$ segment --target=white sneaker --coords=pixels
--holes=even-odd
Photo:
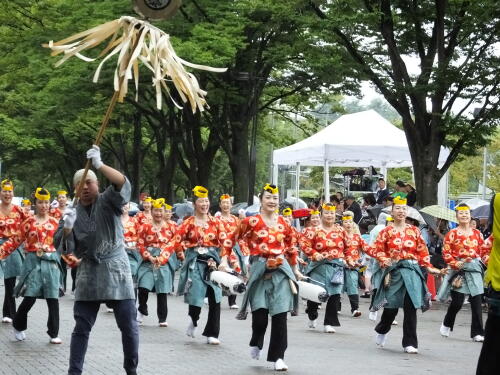
[[[207,337],[207,344],[212,345],[220,345],[220,340],[218,338],[212,337]]]
[[[315,329],[317,326],[317,321],[316,319],[314,320],[309,320],[308,324],[308,328],[313,329]]]
[[[275,363],[275,371],[287,371],[288,369],[288,367],[283,360],[284,359],[278,359]]]
[[[370,311],[369,314],[369,320],[375,321],[377,320],[378,312],[376,311],[374,312]]]
[[[7,317],[3,317],[2,319],[2,323],[8,324],[12,323],[13,320],[11,318]]]
[[[352,317],[355,317],[356,318],[362,315],[362,313],[360,311],[356,310],[352,312]]]
[[[62,342],[62,340],[58,337],[54,338],[51,338],[50,341],[51,344],[61,344]]]
[[[230,306],[230,309],[233,310],[238,310],[239,308],[240,307],[236,304],[234,304]]]
[[[256,346],[251,346],[250,349],[250,355],[252,359],[259,360],[260,358],[261,350]]]
[[[144,319],[144,315],[138,311],[137,312],[136,321],[140,324],[142,324]]]
[[[408,346],[404,348],[404,352],[408,353],[409,354],[418,354],[418,349],[412,346]]]
[[[14,328],[13,330],[14,332],[14,336],[17,341],[24,341],[26,337],[25,332],[26,331],[19,331]]]
[[[195,337],[195,334],[196,328],[193,323],[191,319],[188,325],[188,326],[188,327],[186,331],[186,335],[193,338]]]
[[[390,324],[394,325],[398,325],[398,322],[395,320]]]
[[[204,299],[204,304],[207,305],[209,304],[208,298],[206,296]]]
[[[443,323],[440,328],[440,334],[444,337],[449,337],[451,329],[450,327],[446,327]]]
[[[159,322],[159,327],[168,327],[168,323],[165,321],[163,322]]]
[[[107,308],[107,313],[111,313],[109,314],[114,313],[114,310],[111,308]]]
[[[324,332],[327,333],[335,333],[336,331],[334,327],[330,325],[325,325],[324,328]]]
[[[471,339],[475,342],[484,342],[484,336],[480,335],[477,335],[475,336]]]
[[[379,347],[384,347],[386,342],[387,336],[387,334],[380,334],[378,332],[375,338],[375,341],[376,345],[381,346]]]

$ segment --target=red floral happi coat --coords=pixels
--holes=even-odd
[[[249,251],[250,255],[261,256],[267,258],[275,258],[281,255],[285,256],[291,266],[296,265],[298,253],[297,245],[298,239],[296,233],[290,225],[280,216],[275,227],[268,227],[260,215],[244,218],[235,232],[235,239],[244,242]]]
[[[137,232],[137,248],[144,259],[148,260],[151,255],[148,249],[150,247],[159,248],[161,251],[159,257],[165,264],[173,251],[169,246],[174,234],[172,230],[172,226],[164,222],[162,226],[159,228],[154,227],[153,224],[148,222],[140,226]]]
[[[453,228],[444,237],[442,253],[443,258],[448,265],[457,270],[456,263],[460,261],[469,262],[473,259],[482,257],[484,238],[480,231],[476,229],[472,229],[472,233],[468,236],[458,228]]]
[[[58,222],[55,218],[51,217],[43,224],[37,222],[36,217],[28,217],[20,226],[20,230],[14,235],[9,237],[9,238],[4,244],[0,246],[0,257],[5,257],[14,252],[24,241],[24,251],[29,252],[35,252],[39,251],[48,252],[56,252],[53,241],[54,235],[58,227]]]
[[[311,229],[313,228],[306,229],[299,239],[301,248],[308,257],[312,259],[315,254],[319,253],[328,259],[346,258],[346,260],[350,259],[349,246],[349,242],[346,231],[340,225],[334,225],[332,229],[328,233],[322,227]]]
[[[27,217],[19,206],[13,205],[11,210],[9,214],[5,215],[0,212],[0,238],[9,238],[14,235],[19,234],[20,230],[20,226],[23,221],[27,219]]]
[[[382,263],[390,260],[394,262],[401,260],[416,260],[421,266],[428,267],[433,267],[430,263],[430,258],[428,249],[419,229],[407,223],[403,232],[399,232],[391,226],[386,227],[380,231],[373,245],[374,249],[372,254],[369,254]]]

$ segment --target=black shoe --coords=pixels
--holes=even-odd
[[[361,298],[370,298],[371,296],[369,292],[365,292],[364,294],[359,297]]]

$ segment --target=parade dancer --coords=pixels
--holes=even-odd
[[[359,280],[360,274],[358,269],[362,266],[360,262],[361,256],[361,252],[371,254],[371,250],[368,245],[361,237],[358,233],[355,233],[355,224],[353,220],[353,213],[350,211],[344,211],[342,218],[342,225],[347,234],[349,246],[349,258],[354,267],[344,267],[344,291],[348,296],[351,307],[351,313],[353,317],[358,317],[363,314],[359,311]]]
[[[151,215],[153,199],[152,197],[147,197],[143,202],[143,208],[144,210],[137,213],[134,218],[138,226],[139,226],[152,221],[152,213]]]
[[[27,217],[19,206],[12,204],[12,199],[14,195],[14,186],[11,180],[5,179],[0,183],[0,245],[13,236],[19,234],[20,225]],[[0,275],[3,275],[5,291],[3,306],[3,314],[2,323],[12,323],[16,310],[16,304],[14,294],[14,289],[16,282],[16,277],[21,274],[24,255],[22,249],[18,248],[6,258],[0,261]]]
[[[172,254],[172,249],[166,248],[174,235],[175,227],[164,222],[164,208],[165,202],[163,198],[152,201],[152,221],[144,224],[139,227],[137,235],[137,246],[142,257],[142,261],[137,271],[138,291],[138,300],[139,304],[137,318],[138,323],[143,323],[144,316],[148,316],[148,308],[147,304],[149,292],[154,292],[157,296],[157,315],[160,327],[168,327],[167,318],[168,313],[167,294],[173,292],[174,286],[174,277],[177,263],[175,254]]]
[[[90,332],[95,322],[101,303],[105,302],[108,307],[113,309],[117,324],[121,332],[124,357],[124,369],[128,375],[135,375],[138,362],[139,330],[137,325],[133,283],[127,254],[125,250],[123,229],[121,221],[122,208],[130,200],[131,186],[127,178],[120,172],[102,163],[99,147],[94,145],[87,153],[87,158],[92,160],[92,164],[111,184],[103,193],[99,195],[99,184],[95,173],[89,170],[85,180],[78,205],[67,209],[60,224],[55,237],[56,246],[67,256],[67,261],[74,265],[78,264],[76,283],[74,311],[75,326],[71,339],[68,375],[82,374]],[[73,177],[73,183],[76,189],[82,179],[85,170],[78,170]]]
[[[252,336],[250,342],[250,354],[253,359],[259,359],[263,347],[265,334],[268,324],[268,316],[271,315],[271,330],[267,361],[274,362],[275,371],[285,371],[289,368],[284,361],[284,356],[287,346],[287,313],[297,311],[298,299],[296,279],[302,279],[302,275],[297,268],[297,260],[298,252],[296,248],[297,238],[291,226],[280,216],[275,213],[279,206],[279,194],[278,189],[275,185],[266,184],[259,195],[261,206],[260,214],[242,219],[232,239],[244,241],[250,252],[250,271],[247,289],[242,302],[242,306],[238,315],[238,319],[246,319],[248,302],[252,312]]]
[[[219,218],[226,228],[227,233],[233,233],[239,224],[239,219],[230,213],[232,206],[231,197],[227,194],[222,194],[219,199],[220,214]],[[237,272],[246,274],[246,265],[245,263],[249,257],[244,256],[239,244],[236,243],[229,258],[229,266]],[[239,306],[236,303],[236,294],[228,294],[228,302],[231,309],[239,310]]]
[[[66,210],[68,197],[67,196],[68,192],[64,190],[61,190],[57,191],[57,198],[58,206],[56,207],[50,208],[49,214],[57,220],[59,221],[62,217],[65,211]]]
[[[171,205],[167,204],[165,204],[164,207],[164,219],[167,224],[172,225],[176,228],[177,227],[177,223],[175,221],[171,220],[173,216],[173,208]]]
[[[32,202],[29,200],[31,199],[23,199],[21,203],[21,207],[24,214],[27,219],[29,217],[33,215],[32,208]]]
[[[21,341],[26,339],[27,320],[28,314],[37,299],[46,299],[48,310],[47,332],[50,337],[50,343],[59,344],[63,341],[58,337],[59,327],[59,306],[58,302],[61,272],[60,255],[54,247],[53,238],[58,226],[58,220],[49,216],[50,200],[50,193],[42,188],[37,188],[35,194],[35,200],[36,214],[25,220],[20,227],[20,232],[10,238],[0,246],[0,259],[4,259],[13,252],[23,243],[26,257],[23,263],[22,271],[15,289],[15,295],[24,297],[17,311],[13,320],[14,335],[16,340]]]
[[[406,198],[394,197],[391,215],[394,220],[394,225],[381,230],[374,244],[373,256],[378,260],[383,270],[381,277],[380,285],[376,285],[377,289],[372,309],[374,312],[384,306],[381,320],[374,329],[377,333],[375,343],[383,348],[386,342],[387,335],[400,307],[404,309],[404,313],[402,345],[406,353],[418,354],[417,325],[416,310],[420,308],[425,312],[430,306],[430,294],[427,289],[426,281],[420,267],[425,267],[431,274],[440,274],[440,271],[432,267],[428,250],[420,231],[417,227],[405,223],[408,210]]]
[[[443,337],[448,337],[453,330],[456,316],[460,310],[467,294],[469,297],[471,312],[471,327],[470,336],[474,342],[484,342],[484,333],[482,315],[483,277],[484,273],[481,261],[482,249],[484,242],[483,236],[479,230],[471,228],[470,223],[471,219],[470,208],[464,204],[460,204],[455,208],[458,227],[451,230],[445,235],[442,252],[443,258],[451,270],[444,279],[438,294],[439,299],[445,303],[451,295],[451,301],[439,331]]]
[[[188,314],[190,318],[186,334],[194,339],[199,318],[204,302],[204,297],[208,298],[209,309],[207,322],[202,335],[207,337],[207,343],[213,345],[219,345],[220,341],[218,338],[220,330],[220,304],[222,297],[222,291],[220,287],[210,281],[210,271],[215,270],[220,263],[224,245],[231,248],[232,243],[229,239],[224,224],[218,219],[209,215],[210,202],[208,196],[208,190],[201,186],[196,186],[193,191],[194,214],[177,227],[173,242],[170,246],[178,252],[185,250],[185,260],[180,271],[178,287],[178,295],[184,295],[184,300],[189,306]]]
[[[300,243],[301,249],[310,257],[310,262],[306,269],[305,274],[313,280],[320,283],[325,289],[329,295],[326,307],[324,321],[324,333],[336,333],[335,326],[340,326],[338,315],[340,300],[340,296],[342,292],[344,283],[344,266],[347,265],[355,266],[350,259],[348,239],[346,231],[340,226],[335,223],[336,215],[336,208],[332,203],[327,203],[322,206],[320,227],[315,230],[308,230],[300,239]],[[309,320],[308,326],[312,329],[316,329],[318,314],[318,308],[320,304],[312,301],[307,301],[307,312]]]

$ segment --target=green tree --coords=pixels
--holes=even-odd
[[[485,145],[498,124],[499,113],[498,88],[500,79],[498,73],[499,56],[495,48],[499,41],[499,22],[498,5],[496,1],[440,0],[410,1],[383,0],[349,1],[325,1],[309,0],[310,9],[317,17],[317,22],[311,24],[314,33],[322,33],[322,38],[325,42],[343,46],[345,53],[345,63],[351,64],[356,72],[355,78],[369,80],[400,115],[412,158],[419,204],[423,206],[435,203],[437,198],[437,183],[460,154],[471,154],[479,147]],[[442,145],[450,149],[450,154],[443,166],[437,166]],[[418,63],[419,72],[413,73],[407,63],[412,59]],[[465,115],[477,106],[475,116]]]

